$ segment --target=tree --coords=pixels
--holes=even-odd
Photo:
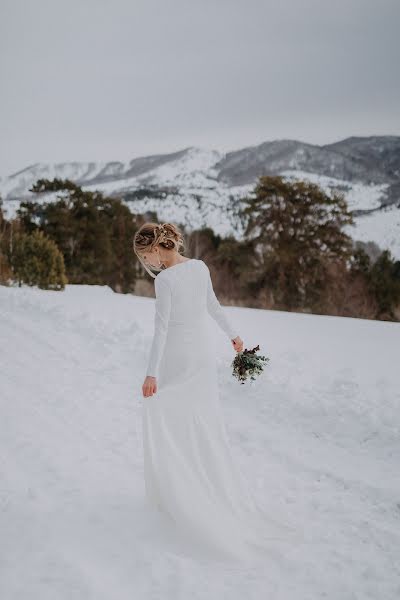
[[[126,205],[117,198],[106,197],[99,191],[83,191],[79,186],[68,180],[55,179],[52,181],[41,179],[30,190],[35,193],[60,192],[57,201],[46,203],[22,203],[17,213],[27,232],[39,229],[56,242],[64,257],[67,276],[71,283],[108,285],[118,292],[133,291],[136,277],[135,266],[136,259],[132,249],[132,243],[136,227],[135,217]]]
[[[63,257],[56,244],[44,235],[42,231],[35,231],[30,234],[24,233],[17,235],[14,241],[13,250],[11,257],[11,264],[14,276],[18,280],[20,285],[22,282],[32,286],[37,286],[43,289],[51,289],[60,290],[64,289],[67,282]]]
[[[7,251],[7,244],[9,236],[10,226],[9,222],[5,218],[2,207],[3,203],[1,196],[0,199],[0,283],[7,283],[11,280],[12,275],[9,263]]]
[[[276,305],[289,309],[315,305],[329,281],[327,266],[328,262],[346,261],[350,258],[352,249],[352,239],[341,230],[346,224],[354,224],[343,195],[335,192],[329,195],[316,185],[306,181],[287,182],[280,176],[264,176],[259,179],[252,195],[242,199],[242,205],[239,212],[245,226],[245,239],[254,242],[259,262],[259,284],[271,287]]]
[[[372,266],[368,274],[369,285],[377,301],[378,307],[376,318],[388,320],[396,320],[394,310],[400,302],[400,261],[393,261],[389,250],[384,250]]]

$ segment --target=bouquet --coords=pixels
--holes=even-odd
[[[238,379],[243,385],[249,376],[251,380],[255,380],[256,376],[260,375],[263,370],[264,366],[269,360],[269,358],[261,355],[257,355],[257,351],[260,349],[258,344],[256,347],[250,350],[246,349],[237,353],[232,363],[233,370],[232,375]]]

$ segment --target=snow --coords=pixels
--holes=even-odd
[[[200,186],[207,186],[208,178],[217,176],[217,171],[214,167],[218,161],[222,159],[224,155],[217,151],[209,150],[202,148],[192,147],[180,158],[169,162],[151,171],[147,171],[143,178],[146,179],[150,176],[155,178],[155,182],[161,185],[178,185],[188,181],[193,188],[196,184]]]
[[[259,502],[273,518],[307,534],[307,539],[289,548],[273,548],[262,569],[229,567],[208,560],[198,561],[174,532],[163,529],[145,506],[141,428],[142,385],[152,336],[154,299],[113,293],[108,287],[68,285],[64,292],[46,291],[25,287],[0,288],[0,326],[2,334],[0,393],[0,529],[1,533],[0,596],[5,599],[80,600],[119,599],[248,599],[301,600],[321,598],[336,600],[397,599],[400,591],[399,528],[400,505],[399,448],[400,378],[398,367],[400,325],[395,323],[234,307],[225,308],[238,325],[247,348],[259,343],[262,352],[271,358],[268,368],[257,381],[241,386],[231,375],[232,348],[222,332],[217,331],[219,377],[222,403],[235,457]]]
[[[355,226],[346,226],[344,229],[352,238],[366,242],[373,240],[379,245],[381,249],[389,249],[393,258],[400,261],[400,210],[394,206],[389,206],[361,217],[355,218]]]
[[[381,207],[381,201],[385,194],[389,186],[388,184],[366,184],[358,182],[351,182],[331,177],[324,176],[313,173],[297,170],[287,170],[280,173],[289,179],[307,180],[321,187],[325,192],[330,193],[332,189],[342,189],[349,208],[351,210],[371,210]]]

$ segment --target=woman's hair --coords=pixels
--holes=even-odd
[[[159,224],[151,222],[145,222],[135,234],[133,242],[133,248],[136,255],[148,273],[154,278],[157,276],[153,273],[142,260],[142,254],[146,252],[151,252],[157,245],[170,250],[174,249],[179,252],[184,245],[183,236],[181,232],[177,226],[171,223],[167,223]],[[162,269],[155,269],[160,271]]]

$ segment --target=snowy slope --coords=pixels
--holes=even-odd
[[[381,205],[381,200],[388,188],[388,184],[373,184],[351,183],[344,180],[296,170],[287,170],[280,173],[289,179],[293,179],[306,180],[316,184],[324,190],[329,193],[336,190],[340,190],[344,193],[348,206],[351,211],[378,209]]]
[[[159,530],[157,518],[151,519],[144,502],[141,426],[141,390],[152,334],[154,299],[115,294],[107,287],[69,285],[64,292],[0,287],[0,329],[3,341],[0,356],[0,554],[0,597],[5,599],[76,600],[220,599],[329,600],[398,599],[400,587],[399,547],[400,541],[399,516],[400,512],[399,443],[400,376],[398,366],[400,326],[395,323],[231,307],[225,308],[238,325],[247,348],[258,343],[271,360],[268,370],[252,385],[240,385],[230,375],[231,348],[223,333],[216,330],[221,398],[234,454],[259,503],[269,511],[271,517],[308,535],[291,548],[273,547],[263,569],[232,569],[196,560],[172,531]]]

